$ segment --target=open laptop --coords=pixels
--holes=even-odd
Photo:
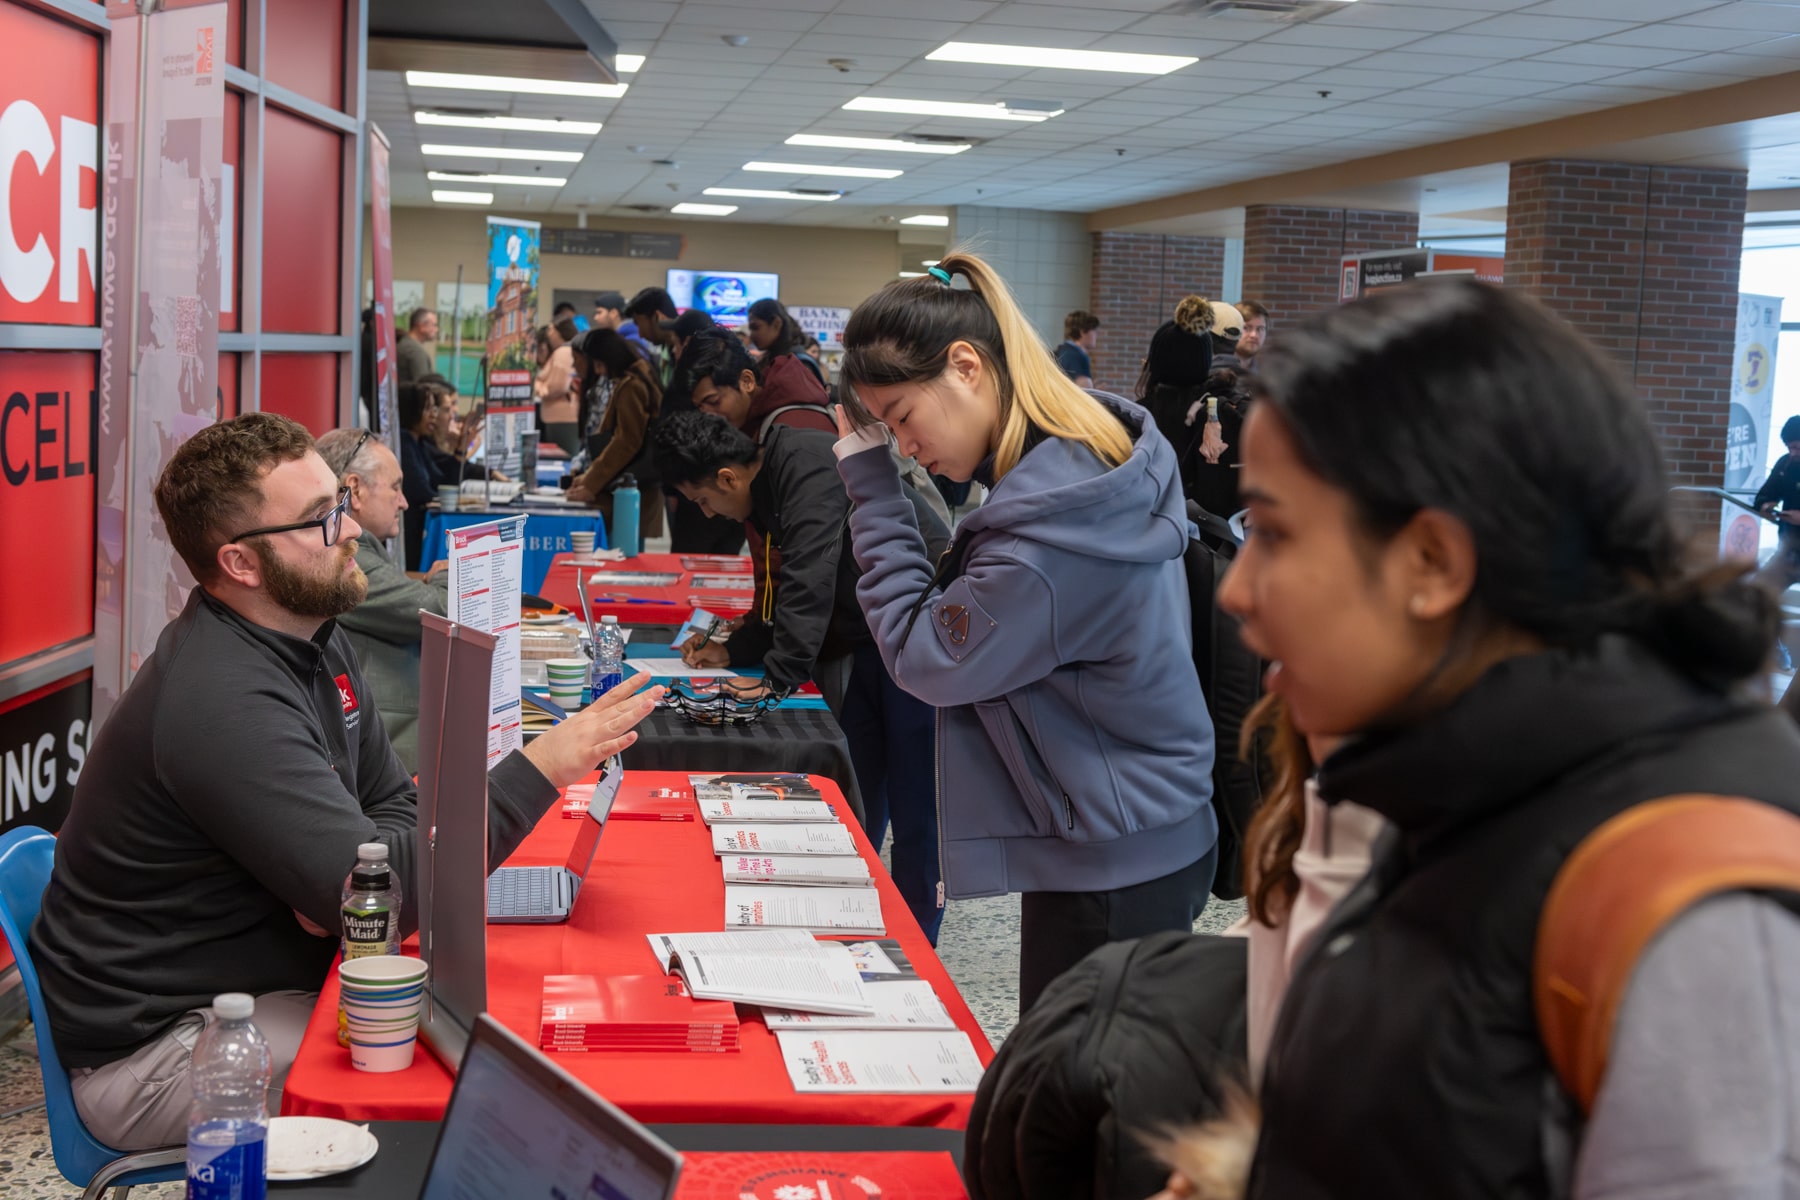
[[[549,1060],[546,1056],[484,1013],[476,1020],[430,1163],[419,1200],[451,1200],[506,1196],[569,1200],[670,1200],[682,1167],[681,1156],[656,1136]]]
[[[595,855],[607,815],[617,794],[623,774],[615,759],[609,763],[595,789],[590,805],[565,867],[552,866],[499,868],[487,878],[487,919],[489,923],[558,923],[568,921],[584,878]]]

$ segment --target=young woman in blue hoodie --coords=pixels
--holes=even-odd
[[[939,709],[935,750],[945,890],[955,898],[1022,892],[1020,1011],[1061,972],[1107,941],[1190,927],[1204,905],[1215,867],[1216,824],[1210,802],[1214,733],[1191,660],[1189,601],[1182,561],[1189,531],[1174,453],[1144,409],[1117,396],[1082,391],[1062,374],[999,277],[977,256],[953,252],[925,277],[892,282],[856,309],[843,336],[840,471],[852,500],[851,533],[862,576],[856,592],[890,673],[899,686]],[[933,474],[985,483],[990,499],[960,524],[950,550],[935,564],[928,555],[887,446],[889,439]]]

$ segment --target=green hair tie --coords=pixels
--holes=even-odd
[[[934,265],[928,268],[928,273],[947,286],[951,284],[952,280],[951,275],[940,267]]]

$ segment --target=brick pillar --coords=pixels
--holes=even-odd
[[[1415,247],[1418,239],[1418,219],[1415,213],[1372,210],[1350,210],[1283,205],[1249,206],[1245,213],[1243,294],[1267,306],[1277,330],[1281,322],[1338,304],[1342,255]]]
[[[1218,300],[1223,284],[1224,238],[1105,232],[1092,234],[1092,277],[1090,309],[1102,322],[1093,361],[1096,387],[1129,396],[1135,387],[1153,333],[1165,321],[1171,319],[1178,301],[1191,293]]]
[[[1626,371],[1642,396],[1664,449],[1673,485],[1717,486],[1723,477],[1746,196],[1746,173],[1735,169],[1663,167],[1553,160],[1512,164],[1509,190],[1506,284],[1533,293],[1602,349]],[[1718,504],[1680,495],[1678,508],[1701,536],[1711,537],[1718,526]]]

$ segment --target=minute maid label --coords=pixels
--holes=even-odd
[[[392,909],[383,909],[372,912],[346,909],[342,914],[346,956],[352,958],[387,954]]]

